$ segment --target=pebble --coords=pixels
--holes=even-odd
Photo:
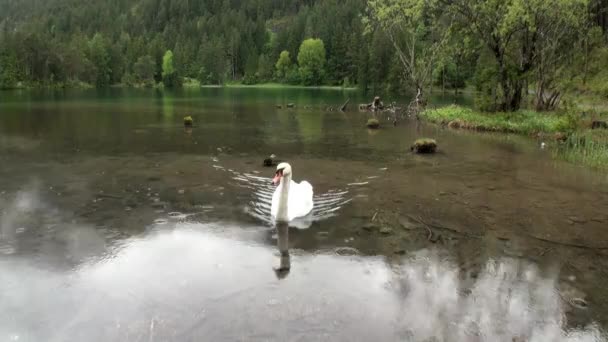
[[[362,230],[363,229],[367,231],[372,231],[377,229],[377,225],[373,223],[366,223],[366,224],[362,226]]]
[[[392,233],[392,229],[389,227],[383,227],[380,229],[380,233],[383,234],[387,235]]]
[[[568,218],[569,222],[578,223],[582,224],[587,222],[588,221],[584,219],[579,217],[573,216],[569,216]]]
[[[350,247],[339,247],[334,250],[336,254],[343,256],[353,255],[357,255],[360,253],[356,248]]]

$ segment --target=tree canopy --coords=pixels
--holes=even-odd
[[[326,53],[324,44],[322,40],[309,38],[301,43],[298,54],[298,61],[301,80],[306,85],[321,85],[325,73],[324,68],[326,61]]]
[[[364,90],[376,91],[430,91],[433,86],[456,89],[471,86],[478,91],[478,106],[487,110],[515,110],[521,106],[532,105],[542,110],[555,108],[565,90],[590,91],[607,97],[608,63],[608,0],[598,0],[260,0],[253,1],[125,0],[91,1],[59,0],[0,0],[0,89],[24,86],[68,86],[84,82],[101,88],[116,84],[153,86],[161,83],[168,87],[180,86],[182,78],[197,79],[203,84],[278,82],[306,84],[355,85]]]

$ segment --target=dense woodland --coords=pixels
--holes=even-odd
[[[550,110],[558,105],[564,92],[586,92],[608,98],[608,0],[263,0],[113,0],[93,1],[71,0],[0,0],[0,88],[86,85],[105,87],[114,85],[178,87],[193,80],[206,84],[279,82],[289,84],[357,86],[361,89],[396,92],[456,89],[469,86],[478,91],[478,107],[489,110],[515,110],[528,103],[540,110]]]

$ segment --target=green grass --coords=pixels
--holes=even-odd
[[[598,130],[590,130],[578,131],[570,135],[567,140],[556,152],[557,156],[574,163],[586,165],[591,167],[604,169],[608,168],[608,130],[596,129]]]
[[[235,82],[237,83],[227,83],[223,85],[223,87],[232,88],[251,88],[274,89],[282,89],[286,88],[297,89],[314,89],[337,90],[357,90],[356,87],[328,86],[315,86],[293,85],[269,82],[271,83],[263,83],[250,85],[246,85],[241,83]],[[208,86],[203,84],[202,87],[217,87],[217,85],[212,85]]]
[[[436,109],[427,109],[420,114],[421,118],[427,121],[443,125],[447,125],[451,128],[456,128],[469,129],[481,131],[491,131],[511,133],[530,134],[543,132],[547,133],[552,132],[561,132],[573,129],[573,124],[571,119],[567,114],[545,113],[540,113],[529,110],[521,110],[517,112],[509,113],[483,113],[467,108],[454,105]]]

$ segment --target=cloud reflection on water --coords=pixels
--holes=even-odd
[[[596,328],[565,332],[564,314],[554,279],[543,277],[534,266],[511,260],[490,261],[477,279],[469,283],[461,279],[455,266],[423,250],[405,259],[398,265],[388,265],[380,258],[326,254],[311,255],[297,250],[291,252],[291,272],[284,280],[277,279],[272,268],[278,264],[279,256],[276,246],[269,246],[240,237],[241,228],[228,225],[186,224],[177,223],[171,230],[153,232],[142,237],[125,240],[104,257],[81,264],[73,270],[53,271],[37,266],[25,257],[0,258],[0,340],[38,341],[179,340],[327,340],[484,341],[604,341]],[[265,235],[267,230],[259,230],[256,234]]]

